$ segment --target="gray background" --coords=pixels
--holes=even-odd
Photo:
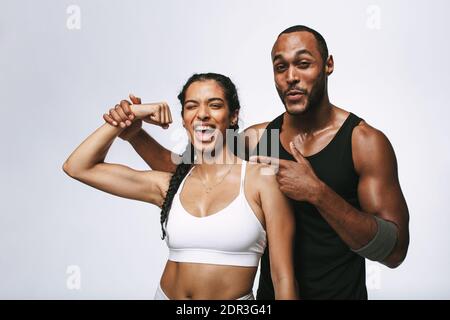
[[[395,148],[398,159],[400,179],[411,213],[411,243],[408,257],[400,268],[392,270],[378,264],[368,263],[369,297],[373,299],[450,298],[448,211],[449,170],[447,80],[449,72],[448,1],[265,1],[259,0],[173,1],[18,1],[2,0],[0,14],[0,99],[1,103],[0,212],[0,298],[123,299],[152,299],[167,257],[167,247],[160,239],[159,210],[146,204],[119,198],[95,190],[67,177],[61,170],[62,163],[70,153],[89,133],[102,124],[102,113],[131,92],[142,97],[145,102],[166,100],[172,107],[175,122],[168,131],[148,126],[147,130],[173,150],[185,146],[185,134],[181,129],[180,107],[175,98],[185,80],[194,72],[214,71],[230,75],[238,87],[243,108],[240,121],[241,127],[272,119],[284,110],[274,88],[269,51],[278,33],[290,25],[303,24],[316,28],[326,39],[335,60],[335,71],[329,81],[331,102],[355,113],[387,134]],[[142,169],[148,168],[127,143],[117,139],[106,160]],[[69,29],[66,24],[71,15],[66,10],[71,5],[77,5],[81,11],[80,29]],[[80,289],[70,289],[68,266],[79,267]]]

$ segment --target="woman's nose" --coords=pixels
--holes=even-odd
[[[199,111],[198,109],[197,117],[201,120],[203,120],[209,118],[209,108],[206,106],[200,106]]]

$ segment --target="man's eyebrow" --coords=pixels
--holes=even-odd
[[[298,51],[294,54],[297,56],[304,54],[309,54],[307,55],[313,56],[313,55],[309,50],[305,49],[302,49]]]
[[[185,104],[190,102],[193,103],[199,103],[195,100],[187,100],[184,102]]]
[[[307,54],[313,57],[312,53],[309,50],[305,49],[302,49],[298,50],[295,54],[295,56],[299,56],[303,54]],[[282,59],[283,58],[282,54],[276,54],[273,58],[273,62],[278,59]]]
[[[277,54],[273,57],[272,61],[275,61],[279,59],[282,59],[282,55],[281,54]]]

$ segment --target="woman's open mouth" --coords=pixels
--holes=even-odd
[[[214,126],[208,125],[195,125],[194,128],[194,133],[196,140],[203,142],[210,142],[214,140],[216,128]]]

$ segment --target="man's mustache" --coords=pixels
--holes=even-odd
[[[294,87],[292,88],[290,88],[283,93],[284,98],[290,94],[296,94],[294,93],[302,94],[306,96],[307,96],[308,92],[306,89]]]

